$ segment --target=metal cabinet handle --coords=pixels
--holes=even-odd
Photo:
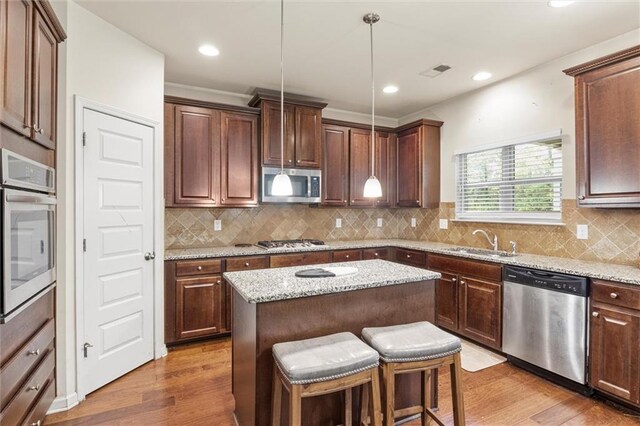
[[[31,350],[27,352],[27,356],[36,356],[40,355],[40,349],[35,349],[37,350]]]
[[[288,160],[288,163],[292,163],[292,160]]]
[[[611,293],[610,296],[613,300],[614,299],[618,298],[618,295],[615,293]]]
[[[460,283],[461,285],[465,285],[467,283],[463,280],[461,280]]]
[[[375,251],[374,256],[378,257],[376,256],[379,256],[379,253],[376,252]]]
[[[217,280],[216,282],[216,286],[217,285],[221,284],[221,280]]]
[[[41,426],[42,422],[41,424],[41,420],[36,421],[38,422],[34,422],[29,425],[31,426]]]
[[[451,281],[454,283],[458,282],[457,281],[457,279],[458,278],[455,277],[451,278]]]
[[[350,255],[346,255],[345,258],[348,259],[350,258]]]
[[[406,257],[408,258],[411,258],[411,255],[409,254],[408,253]]]
[[[578,198],[580,200],[585,200],[586,197],[584,195],[580,195]]]
[[[250,266],[249,262],[245,262],[244,265],[245,267],[249,267]]]
[[[300,163],[301,161],[302,160],[297,160],[297,163]]]
[[[43,129],[42,128],[38,128],[34,126],[34,131],[39,134],[42,134],[43,133]]]
[[[197,268],[195,268],[199,271],[202,271],[203,267],[202,269],[202,266],[197,266]]]
[[[599,315],[599,313],[595,311],[592,313],[593,318],[594,317],[598,317]]]
[[[37,385],[31,386],[26,389],[26,391],[39,391],[41,386],[38,383]]]

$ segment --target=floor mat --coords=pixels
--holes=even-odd
[[[462,350],[461,354],[462,368],[467,371],[472,372],[476,372],[486,368],[500,364],[506,361],[506,358],[465,340],[462,339]]]

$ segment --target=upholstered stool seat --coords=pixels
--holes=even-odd
[[[365,328],[362,332],[363,339],[380,354],[380,358],[386,362],[402,362],[426,360],[447,356],[461,351],[461,342],[459,338],[443,331],[427,321],[409,324],[385,327]]]
[[[441,425],[442,423],[431,409],[432,403],[430,381],[436,391],[437,369],[442,366],[450,366],[454,424],[459,425],[465,424],[461,377],[462,375],[460,353],[462,348],[460,339],[442,330],[427,321],[394,326],[365,328],[362,332],[362,339],[380,354],[383,383],[383,407],[385,425],[393,425],[395,418],[417,414],[421,415],[423,425],[427,425],[432,417]],[[400,374],[415,373],[421,372],[421,405],[395,409],[395,375]],[[368,396],[366,391],[363,395],[361,422],[367,424],[368,418],[365,401]]]
[[[345,409],[343,425],[352,425],[352,388],[365,384],[373,396],[369,408],[373,411],[372,420],[375,425],[381,425],[380,395],[378,374],[379,354],[352,333],[344,332],[331,335],[296,341],[275,344],[272,348],[274,360],[272,404],[272,425],[281,425],[281,403],[283,385],[289,392],[289,425],[300,425],[302,398],[344,390]]]

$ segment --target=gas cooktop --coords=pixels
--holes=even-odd
[[[267,249],[286,248],[301,248],[317,246],[326,244],[322,240],[306,239],[296,239],[294,240],[282,240],[260,241],[256,244],[259,246]]]

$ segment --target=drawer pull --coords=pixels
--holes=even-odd
[[[594,317],[598,317],[599,315],[599,313],[595,311],[592,313],[593,318]]]
[[[38,383],[37,385],[31,386],[26,389],[26,391],[39,391],[41,386]]]
[[[245,262],[244,265],[245,267],[249,267],[250,265],[250,263],[249,262]]]
[[[31,350],[27,352],[27,356],[36,356],[40,355],[40,349],[35,349],[37,350]]]
[[[31,426],[41,426],[42,423],[41,420],[36,421],[38,422],[34,422],[29,425]]]
[[[345,258],[348,259],[350,258],[350,255],[346,255]]]
[[[617,293],[611,293],[610,296],[613,300],[614,299],[618,298],[618,297]]]
[[[374,256],[378,257],[376,256],[379,256],[379,253],[376,252],[375,251]]]
[[[195,268],[199,271],[202,271],[203,267],[202,269],[202,266],[197,266],[197,268]]]
[[[412,255],[408,254],[406,256],[408,259],[412,257],[410,256]]]

